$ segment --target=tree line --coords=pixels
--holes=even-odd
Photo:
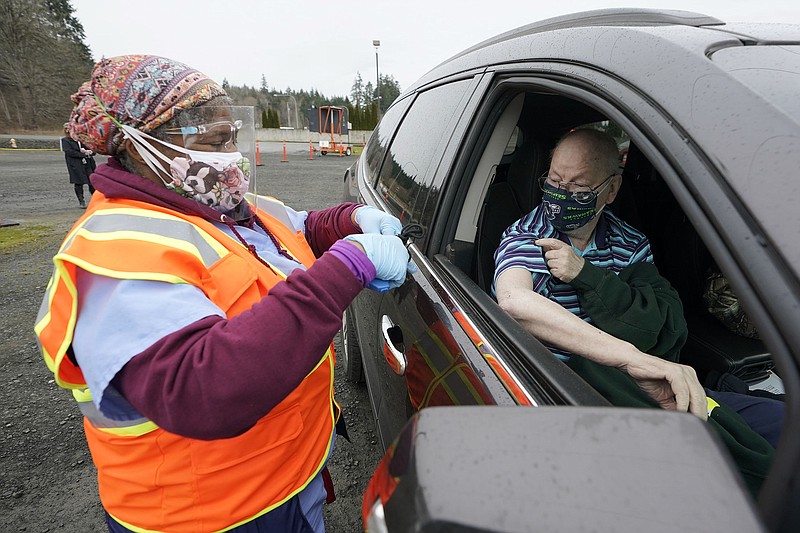
[[[275,128],[283,127],[299,129],[309,128],[309,112],[326,105],[347,108],[350,122],[353,130],[373,130],[379,119],[401,92],[398,82],[390,75],[380,75],[380,96],[371,82],[364,83],[359,71],[354,81],[350,95],[328,97],[315,90],[293,90],[290,86],[283,90],[270,86],[262,73],[260,87],[239,86],[231,85],[225,78],[222,84],[236,105],[254,106],[256,113],[256,127]]]
[[[69,97],[90,75],[93,63],[89,49],[84,43],[84,31],[82,25],[73,15],[73,9],[68,0],[0,0],[0,129],[30,130],[58,128],[68,118],[72,105]]]
[[[61,124],[68,119],[72,104],[70,97],[89,76],[94,65],[91,52],[84,42],[84,29],[75,16],[70,0],[0,0],[0,131],[61,130]],[[273,127],[308,128],[308,110],[327,105],[347,108],[353,130],[372,130],[385,111],[400,94],[399,83],[390,75],[381,75],[377,89],[371,82],[364,82],[359,71],[348,96],[327,97],[316,90],[277,89],[268,85],[266,78],[262,75],[260,87],[233,86],[225,79],[222,84],[236,105],[255,106],[256,127]]]

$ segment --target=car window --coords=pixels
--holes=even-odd
[[[462,101],[471,85],[471,80],[462,80],[425,91],[419,95],[404,119],[389,149],[390,156],[380,170],[378,191],[394,214],[404,222],[412,221],[427,227],[433,216],[439,191],[432,183],[437,163],[458,115],[457,111],[462,108]]]
[[[478,236],[471,247],[468,239],[450,245],[455,264],[487,293],[494,267],[494,256],[505,228],[535,208],[542,198],[531,193],[531,184],[549,164],[549,155],[558,139],[567,132],[575,129],[592,128],[611,134],[617,144],[622,177],[620,189],[612,203],[604,211],[626,225],[626,231],[635,231],[647,239],[650,252],[659,273],[674,291],[675,309],[680,309],[686,323],[685,339],[676,340],[669,353],[655,354],[674,358],[694,368],[701,382],[718,391],[730,386],[745,391],[759,389],[779,397],[784,394],[782,381],[776,373],[771,353],[760,339],[756,321],[752,320],[738,297],[738,290],[721,269],[670,188],[670,183],[659,170],[672,176],[670,166],[656,165],[643,154],[636,141],[647,142],[642,133],[632,128],[627,131],[618,123],[587,104],[567,97],[529,92],[516,128],[522,132],[521,140],[509,155],[510,140],[503,152],[491,147],[491,137],[483,151],[498,162],[490,187],[483,187],[481,173],[476,172],[472,181],[478,183],[477,190],[484,191],[484,202],[465,202],[466,217],[462,212],[458,223],[465,227],[455,236],[470,237],[472,220],[478,219]],[[763,434],[771,443],[776,439],[780,428],[779,424]],[[578,364],[582,359],[575,359],[571,368],[583,371]],[[766,419],[773,421],[778,412],[770,412]],[[476,209],[484,209],[483,216],[475,217]],[[549,116],[543,109],[555,110]],[[584,310],[590,305],[580,302]],[[594,386],[604,385],[586,380]],[[472,262],[467,254],[473,251]]]
[[[413,98],[410,97],[394,103],[386,113],[370,137],[365,149],[367,168],[370,176],[374,177],[378,175],[379,170],[391,138],[397,126]]]

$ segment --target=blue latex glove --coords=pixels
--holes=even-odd
[[[356,242],[363,248],[368,258],[376,268],[376,280],[384,280],[389,286],[384,288],[382,283],[375,286],[376,290],[385,290],[398,287],[403,284],[410,262],[410,256],[402,240],[398,237],[389,235],[369,234],[355,234],[346,236],[345,240]]]
[[[402,225],[399,219],[380,210],[371,206],[364,206],[357,209],[354,216],[356,224],[361,228],[363,234],[399,235],[402,230]]]

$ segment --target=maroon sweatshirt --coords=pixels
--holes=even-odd
[[[247,430],[287,396],[317,364],[342,324],[342,314],[353,299],[374,276],[374,268],[360,251],[353,254],[354,246],[337,239],[360,231],[350,218],[357,204],[343,204],[326,210],[309,212],[305,229],[306,237],[318,259],[308,270],[296,269],[250,309],[232,318],[209,316],[163,338],[130,360],[112,380],[112,385],[142,414],[167,431],[193,438],[209,440],[236,436]],[[220,222],[220,213],[125,171],[113,157],[107,165],[101,165],[91,179],[95,188],[110,198],[121,197],[139,200]],[[252,218],[239,223],[252,226]],[[334,250],[324,253],[335,243]]]

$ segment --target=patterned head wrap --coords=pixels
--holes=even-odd
[[[84,83],[71,98],[75,105],[68,124],[70,136],[99,154],[116,155],[123,140],[123,133],[118,123],[130,126],[146,133],[169,121],[181,110],[199,106],[219,96],[226,96],[224,89],[205,75],[186,65],[163,57],[148,55],[127,55],[102,60],[96,64],[90,80]]]

